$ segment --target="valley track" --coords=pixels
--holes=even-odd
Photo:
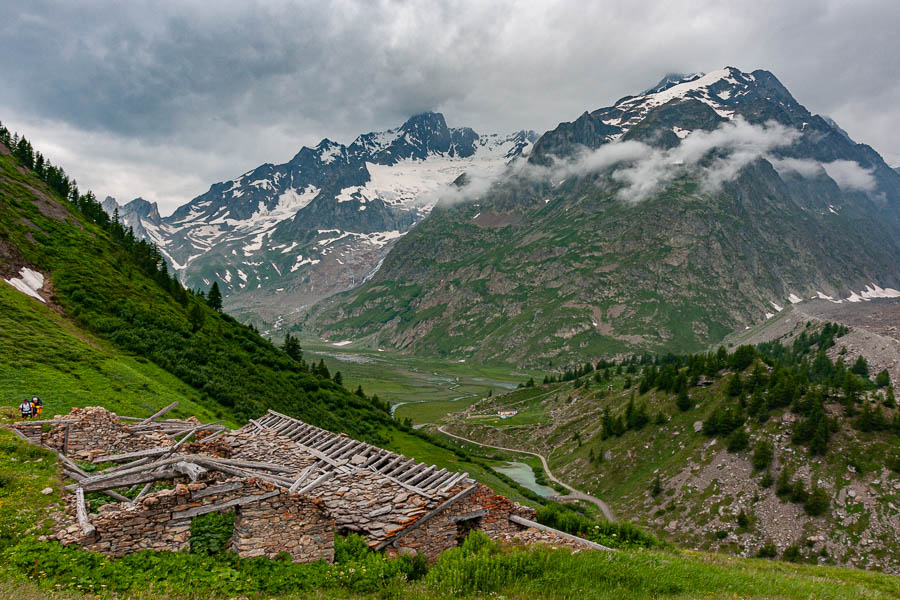
[[[594,504],[600,509],[604,516],[609,521],[615,521],[615,516],[607,504],[600,499],[580,491],[559,480],[553,474],[549,467],[548,462],[544,456],[535,452],[523,450],[490,445],[478,442],[446,431],[443,426],[439,426],[438,430],[444,434],[462,441],[484,447],[498,450],[522,453],[538,457],[549,479],[558,484],[568,489],[571,493],[565,496],[557,497],[561,500],[583,500]]]

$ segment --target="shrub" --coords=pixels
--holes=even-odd
[[[811,516],[819,516],[825,513],[830,508],[830,500],[825,490],[820,487],[815,486],[809,494],[804,505],[804,509],[807,514]]]
[[[760,486],[765,489],[771,487],[774,482],[774,478],[770,470],[767,470],[762,477],[759,482]]]
[[[737,429],[727,438],[727,450],[730,452],[739,452],[745,450],[749,445],[749,435],[744,429]]]
[[[767,540],[759,549],[756,556],[760,558],[775,558],[777,555],[777,549],[771,540]]]
[[[774,451],[771,441],[761,440],[755,444],[752,459],[753,468],[758,471],[768,468],[772,462]]]
[[[746,528],[749,526],[750,520],[748,516],[742,508],[737,517],[737,523],[740,528]]]
[[[619,522],[597,521],[576,512],[570,508],[556,503],[549,503],[537,511],[536,520],[540,523],[573,535],[579,536],[610,547],[628,547],[663,548],[668,546],[650,533],[628,522]]]

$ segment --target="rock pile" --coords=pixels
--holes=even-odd
[[[152,430],[136,431],[118,419],[117,415],[101,407],[73,408],[71,413],[64,417],[57,416],[56,419],[70,420],[75,422],[54,427],[51,431],[42,435],[43,445],[62,451],[72,458],[89,461],[102,455],[143,450],[171,445],[172,441],[164,433]]]

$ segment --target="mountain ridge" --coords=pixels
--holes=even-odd
[[[396,129],[362,134],[347,146],[325,138],[313,148],[303,147],[287,162],[279,165],[266,163],[234,179],[213,184],[207,192],[176,209],[172,215],[158,219],[144,205],[120,207],[120,216],[142,237],[154,242],[183,283],[191,287],[207,287],[218,280],[229,310],[246,321],[271,324],[291,311],[281,308],[286,304],[295,309],[356,284],[372,273],[391,245],[430,212],[438,191],[466,172],[495,172],[528,151],[537,134],[525,130],[504,136],[496,134],[480,135],[470,128],[449,128],[441,113],[427,112],[412,117]]]

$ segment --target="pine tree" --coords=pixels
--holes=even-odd
[[[657,474],[653,481],[651,491],[651,495],[654,497],[658,496],[662,491],[662,486],[659,474]]]
[[[886,368],[877,374],[875,381],[876,385],[880,388],[889,386],[891,382],[889,373]]]
[[[330,379],[330,373],[322,358],[320,361],[317,367],[316,371],[319,376],[326,379]]]
[[[340,371],[336,371],[333,378],[334,383],[340,386],[343,385],[343,379],[341,374]]]
[[[869,369],[868,364],[865,358],[861,354],[854,364],[851,369],[852,372],[857,375],[864,378],[868,377],[869,373]]]
[[[685,386],[679,389],[678,394],[676,401],[676,406],[680,411],[685,412],[689,410],[692,406],[692,402],[687,392],[687,387]]]
[[[752,457],[752,463],[755,470],[760,471],[758,470],[768,469],[772,461],[774,453],[774,449],[772,444],[765,440],[761,440],[756,443]]]
[[[776,485],[776,494],[779,496],[784,496],[790,494],[792,490],[792,483],[791,481],[792,475],[788,467],[784,467],[780,473]]]
[[[303,358],[302,348],[297,338],[288,333],[285,338],[282,348],[283,350],[289,357],[298,362],[302,362]]]
[[[222,312],[222,296],[217,281],[214,281],[207,296],[207,304],[214,310],[218,312]]]

